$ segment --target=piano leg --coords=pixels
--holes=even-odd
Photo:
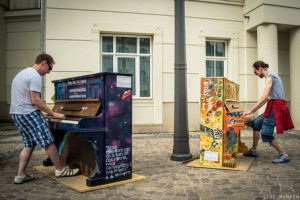
[[[98,132],[96,132],[92,134],[87,132],[88,133],[82,132],[81,135],[84,140],[91,141],[93,141],[92,145],[93,145],[94,150],[93,154],[90,150],[90,154],[92,154],[95,156],[94,158],[97,164],[97,166],[98,170],[96,170],[91,174],[87,174],[86,185],[90,187],[91,187],[108,183],[105,176],[105,140],[104,135],[106,134],[102,131]]]
[[[104,184],[107,183],[104,175],[102,172],[94,172],[91,176],[86,179],[86,185],[90,187],[91,187]],[[97,149],[94,151],[97,152]],[[101,149],[100,151],[102,151]]]
[[[248,147],[241,141],[241,131],[239,131],[238,138],[238,151],[239,153],[243,153],[249,151]]]

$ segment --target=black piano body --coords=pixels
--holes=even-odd
[[[98,73],[52,81],[55,87],[55,103],[53,111],[65,114],[66,120],[59,120],[53,119],[48,122],[55,138],[55,142],[57,146],[62,164],[80,168],[81,174],[87,176],[87,186],[95,186],[128,179],[132,178],[132,90],[131,74],[109,73]]]

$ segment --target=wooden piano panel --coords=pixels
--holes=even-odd
[[[56,100],[54,106],[52,110],[55,112],[61,113],[65,115],[67,120],[68,119],[73,120],[78,120],[83,117],[89,117],[96,116],[97,113],[101,105],[101,103],[99,99],[80,99],[78,100]]]
[[[90,177],[93,173],[98,171],[96,160],[95,151],[92,144],[89,142],[84,140],[80,134],[80,133],[71,132],[67,137],[65,144],[62,149],[60,156],[60,160],[61,162],[64,166],[68,165],[72,168],[78,168],[80,169],[80,173],[85,176]]]

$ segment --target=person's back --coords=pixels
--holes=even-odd
[[[28,68],[24,69],[18,73],[15,77],[12,82],[11,91],[11,99],[10,114],[28,114],[38,109],[35,105],[32,104],[30,95],[30,91],[35,91],[40,93],[41,91],[41,85],[42,81],[41,77],[36,70],[31,67],[26,67]]]
[[[269,72],[266,77],[266,78],[271,77],[273,82],[272,85],[271,89],[268,96],[268,99],[285,99],[284,96],[284,91],[282,82],[280,77],[276,74],[272,72]]]

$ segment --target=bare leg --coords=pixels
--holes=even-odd
[[[50,144],[45,147],[45,149],[46,153],[49,157],[54,165],[56,169],[57,170],[61,170],[63,167],[60,161],[59,156],[56,145],[53,143]]]
[[[272,147],[273,147],[278,151],[279,155],[281,154],[285,154],[285,153],[279,144],[276,139],[273,139],[271,143]]]
[[[260,136],[260,131],[257,131],[253,130],[253,145],[251,149],[254,150],[256,150],[258,145],[258,143]]]
[[[34,149],[34,147],[24,147],[20,153],[19,163],[18,176],[21,176],[26,174],[26,169],[31,157],[32,153]]]

